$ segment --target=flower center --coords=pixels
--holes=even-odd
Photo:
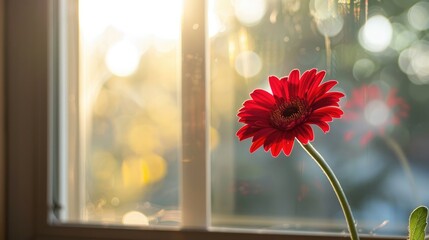
[[[292,129],[296,126],[304,122],[310,113],[307,103],[301,99],[297,98],[286,102],[279,102],[276,107],[271,113],[270,120],[272,126],[278,129],[283,130],[288,130]]]
[[[299,108],[295,106],[289,106],[291,107],[287,107],[282,113],[283,117],[287,118],[291,117],[295,114],[299,114]]]

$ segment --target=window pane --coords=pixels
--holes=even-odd
[[[429,3],[425,1],[333,1],[264,0],[244,1],[215,0],[210,2],[208,15],[210,40],[211,120],[212,192],[212,221],[214,226],[251,228],[263,231],[277,230],[320,231],[342,233],[347,229],[341,208],[327,180],[318,167],[296,142],[290,157],[282,155],[275,159],[261,149],[249,154],[250,140],[239,142],[234,133],[243,125],[238,123],[237,112],[252,91],[257,88],[269,90],[268,75],[285,76],[295,67],[303,71],[313,68],[328,71],[325,80],[337,79],[340,83],[335,87],[348,95],[340,103],[345,113],[343,118],[330,123],[331,131],[325,135],[316,126],[314,145],[326,159],[338,177],[347,195],[361,233],[383,235],[407,235],[408,214],[420,204],[428,204],[429,196],[426,190],[429,166],[425,152],[428,141],[429,117],[427,106],[429,88],[427,56],[429,47],[427,40]]]
[[[60,86],[64,91],[60,98],[66,98],[59,106],[60,115],[63,116],[61,131],[65,153],[60,160],[59,167],[60,171],[59,202],[63,207],[58,216],[63,221],[134,225],[162,225],[177,226],[180,220],[179,197],[179,160],[181,132],[179,78],[180,80],[179,48],[181,1],[173,0],[155,0],[151,1],[129,0],[80,0],[78,8],[78,14],[67,21],[67,28],[78,22],[78,34],[74,33],[72,28],[60,42],[68,49],[79,46],[75,53],[66,52],[65,60],[78,62],[75,70],[68,64]],[[63,15],[73,15],[70,6],[77,1],[63,1],[66,5]],[[73,72],[78,72],[78,77],[72,78]]]

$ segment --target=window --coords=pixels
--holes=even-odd
[[[176,1],[158,0],[60,0],[56,1],[27,1],[25,6],[8,1],[8,118],[9,186],[8,200],[9,236],[16,240],[35,236],[39,239],[96,238],[152,239],[156,238],[263,239],[274,237],[283,239],[344,238],[345,225],[341,210],[329,185],[315,164],[297,146],[290,157],[273,158],[262,150],[249,154],[249,142],[238,142],[235,134],[239,127],[236,112],[254,88],[268,89],[267,75],[284,75],[294,68],[303,70],[315,67],[327,70],[327,78],[338,79],[338,87],[348,95],[341,103],[345,112],[344,119],[333,121],[329,135],[317,130],[315,143],[337,173],[346,191],[361,232],[366,239],[405,235],[409,212],[419,204],[428,204],[428,195],[423,191],[429,166],[424,157],[428,117],[425,110],[427,83],[425,56],[427,48],[427,2],[345,1],[317,1],[215,0],[206,2],[197,0]],[[20,23],[18,28],[11,27],[14,22]],[[24,231],[15,228],[22,224]]]
[[[179,202],[179,174],[181,142],[180,95],[179,89],[180,80],[179,47],[181,8],[181,1],[106,1],[80,1],[78,5],[70,1],[56,1],[59,11],[58,50],[60,56],[59,67],[59,81],[54,82],[57,95],[57,118],[58,158],[57,165],[53,172],[57,174],[56,203],[61,207],[57,213],[58,220],[69,222],[86,222],[140,225],[178,225],[180,219]],[[77,16],[66,18],[67,13],[72,6],[77,8],[79,22],[76,21]],[[176,5],[164,13],[165,5]]]

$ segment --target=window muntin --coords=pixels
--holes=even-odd
[[[239,10],[241,1],[230,2],[217,0],[210,3],[208,12],[210,44],[210,74],[211,108],[210,145],[211,149],[213,227],[240,227],[267,230],[329,231],[340,233],[345,229],[340,209],[329,186],[312,162],[295,147],[294,154],[288,159],[270,159],[270,155],[260,151],[253,155],[249,155],[247,143],[238,143],[234,135],[238,127],[235,115],[242,102],[255,87],[267,88],[266,76],[272,74],[281,75],[295,67],[303,69],[314,67],[328,70],[329,76],[339,80],[343,91],[352,97],[353,89],[358,89],[364,84],[375,84],[385,95],[392,89],[399,89],[397,96],[405,99],[419,114],[401,119],[401,125],[390,126],[386,128],[387,135],[403,138],[396,144],[384,139],[377,133],[368,145],[363,146],[357,141],[344,141],[350,137],[349,129],[375,133],[377,128],[357,126],[352,122],[337,121],[328,135],[317,133],[316,144],[323,152],[329,152],[327,159],[333,162],[333,167],[340,169],[338,174],[343,183],[363,233],[390,234],[405,234],[407,215],[416,203],[402,199],[411,190],[404,181],[390,179],[408,178],[398,162],[392,163],[385,159],[397,157],[398,151],[411,152],[411,139],[426,139],[416,127],[424,128],[425,117],[423,107],[426,85],[415,85],[425,83],[423,70],[417,71],[418,67],[407,69],[406,64],[412,64],[410,57],[415,49],[424,49],[424,43],[418,35],[424,33],[424,29],[406,28],[406,21],[422,21],[411,18],[402,22],[381,11],[377,14],[385,14],[393,30],[390,45],[367,42],[360,30],[364,23],[363,19],[373,20],[371,10],[384,9],[382,3],[365,5],[367,1],[356,1],[352,12],[350,2],[329,1],[331,8],[323,10],[319,1],[312,1],[308,4],[297,1],[283,2],[254,1],[254,9]],[[365,105],[373,107],[358,113],[376,124],[387,116],[394,116],[379,103],[371,103],[369,97],[364,97]],[[425,177],[416,166],[423,166],[418,153],[415,160],[410,160],[415,181],[418,186],[423,184]],[[396,32],[410,31],[416,34],[414,44]],[[411,6],[396,6],[404,13],[425,9]],[[108,221],[119,223],[121,218],[110,217]],[[374,109],[388,111],[380,116]],[[364,176],[354,176],[358,168]],[[375,209],[382,209],[380,215],[374,213]],[[357,160],[350,158],[350,152],[355,156]],[[216,9],[213,16],[210,7]],[[223,178],[216,178],[221,172]],[[83,64],[82,69],[91,65]],[[95,218],[98,223],[105,221]]]

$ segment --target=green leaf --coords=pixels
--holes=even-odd
[[[425,238],[425,233],[427,224],[428,208],[424,206],[418,206],[411,214],[409,220],[409,240],[424,240]]]

